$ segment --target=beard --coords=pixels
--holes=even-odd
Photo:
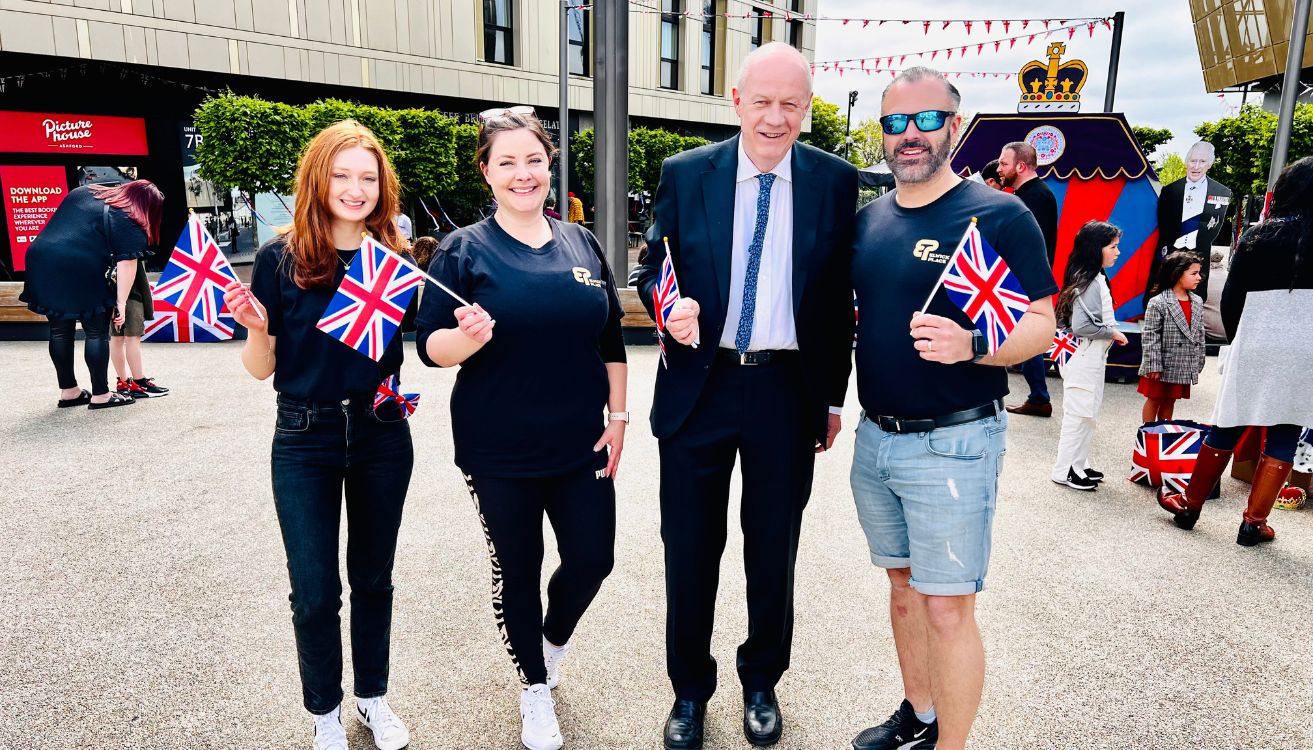
[[[948,160],[951,148],[948,128],[944,128],[945,136],[937,142],[932,138],[923,134],[916,139],[904,141],[894,150],[892,158],[888,159],[888,165],[899,184],[912,184],[926,182],[933,178]],[[924,148],[927,154],[918,162],[903,159],[901,155],[903,151],[912,148]]]

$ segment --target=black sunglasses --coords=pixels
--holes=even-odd
[[[878,118],[884,133],[888,135],[897,135],[905,132],[910,121],[914,119],[918,130],[922,132],[932,132],[943,128],[949,118],[956,114],[955,112],[940,110],[927,110],[910,115],[906,114],[889,114]]]

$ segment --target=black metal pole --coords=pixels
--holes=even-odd
[[[568,93],[569,71],[569,12],[570,0],[561,0],[559,40],[560,47],[559,62],[559,139],[558,170],[558,184],[556,204],[558,212],[564,217],[568,216],[569,206],[568,198],[569,140],[568,124],[569,120],[569,97]]]
[[[1291,136],[1294,112],[1301,86],[1300,80],[1312,0],[1299,0],[1296,6],[1289,39],[1288,52],[1282,85],[1282,92],[1272,161],[1270,167],[1264,211],[1266,215],[1273,186],[1286,162]]]
[[[596,214],[595,235],[606,250],[617,278],[628,278],[627,215],[628,179],[628,74],[627,67],[629,6],[624,2],[600,2],[594,4],[596,38],[594,90],[595,142],[595,196]]]
[[[1119,10],[1113,17],[1113,37],[1110,56],[1107,87],[1105,91],[1104,112],[1113,112],[1122,42],[1122,36],[1125,13]]]
[[[844,148],[845,146],[844,155],[845,160],[849,160],[851,141],[850,133],[851,123],[851,110],[858,96],[858,91],[850,91],[848,95],[848,102],[845,131]]]

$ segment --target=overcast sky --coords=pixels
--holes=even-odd
[[[936,0],[917,3],[895,3],[873,0],[820,0],[819,15],[850,17],[942,19],[959,18],[1055,18],[1057,13],[1096,17],[1126,11],[1120,67],[1114,109],[1125,114],[1131,124],[1172,129],[1176,139],[1159,150],[1183,153],[1196,138],[1192,130],[1200,123],[1231,115],[1240,104],[1240,94],[1220,96],[1205,91],[1188,2],[1183,0],[1129,3],[1124,0],[1078,0],[1061,4],[1036,0]],[[928,54],[922,63],[946,71],[1016,72],[1030,59],[1046,60],[1047,43],[1042,34],[1030,45],[1022,38],[1010,52],[1006,41],[997,54],[987,45],[983,54],[976,55],[976,44],[1019,34],[1016,23],[1006,34],[996,22],[988,35],[981,24],[974,24],[969,36],[959,23],[944,30],[936,23],[926,35],[922,24],[887,23],[881,27],[827,21],[817,23],[816,62],[863,56],[885,56],[969,44],[965,61],[955,51],[950,61],[941,52],[931,64]],[[1090,71],[1090,79],[1082,91],[1082,112],[1102,112],[1113,32],[1099,25],[1092,36],[1083,28],[1069,42],[1066,30],[1053,35],[1052,40],[1066,42],[1069,50],[1063,59],[1083,59]],[[868,76],[860,71],[824,72],[817,68],[815,83],[816,94],[838,105],[843,116],[849,90],[858,90],[859,98],[852,115],[854,122],[878,114],[880,93],[891,79],[887,73]],[[1015,79],[974,79],[965,76],[951,81],[962,91],[964,113],[1015,112],[1020,92]],[[917,64],[912,57],[905,66]],[[1031,23],[1027,35],[1037,27]]]

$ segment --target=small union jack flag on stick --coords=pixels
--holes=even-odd
[[[1083,340],[1066,328],[1059,328],[1056,332],[1052,345],[1047,351],[1045,356],[1057,363],[1060,367],[1065,365],[1069,360]]]
[[[654,307],[658,341],[663,365],[668,368],[664,339],[666,324],[676,304],[681,298],[680,290],[675,273],[667,236],[662,238],[666,251],[657,283],[653,290]],[[699,342],[695,340],[692,347],[696,348]]]
[[[994,354],[1014,329],[1031,302],[1020,282],[1000,255],[984,240],[979,231],[976,217],[972,217],[972,221],[922,308],[923,314],[941,285],[954,304],[958,306],[984,335],[988,345],[989,354]]]
[[[209,340],[216,341],[231,339],[233,322],[223,303],[224,289],[238,277],[215,241],[195,214],[191,214],[160,277],[152,289],[154,304],[164,315],[157,316],[160,323],[151,339],[185,342]],[[206,333],[192,336],[185,332],[193,328],[189,322],[178,319],[178,315],[189,316],[199,323]],[[166,316],[172,317],[167,326],[162,323]]]
[[[419,404],[420,394],[412,393],[401,394],[399,386],[398,378],[395,374],[390,376],[381,383],[374,398],[373,406],[375,410],[390,401],[395,402],[400,410],[403,418],[407,418],[415,412]]]
[[[406,309],[419,286],[427,279],[465,306],[470,304],[445,286],[393,251],[364,234],[360,249],[347,271],[337,291],[316,327],[376,361],[380,360],[403,320]]]

